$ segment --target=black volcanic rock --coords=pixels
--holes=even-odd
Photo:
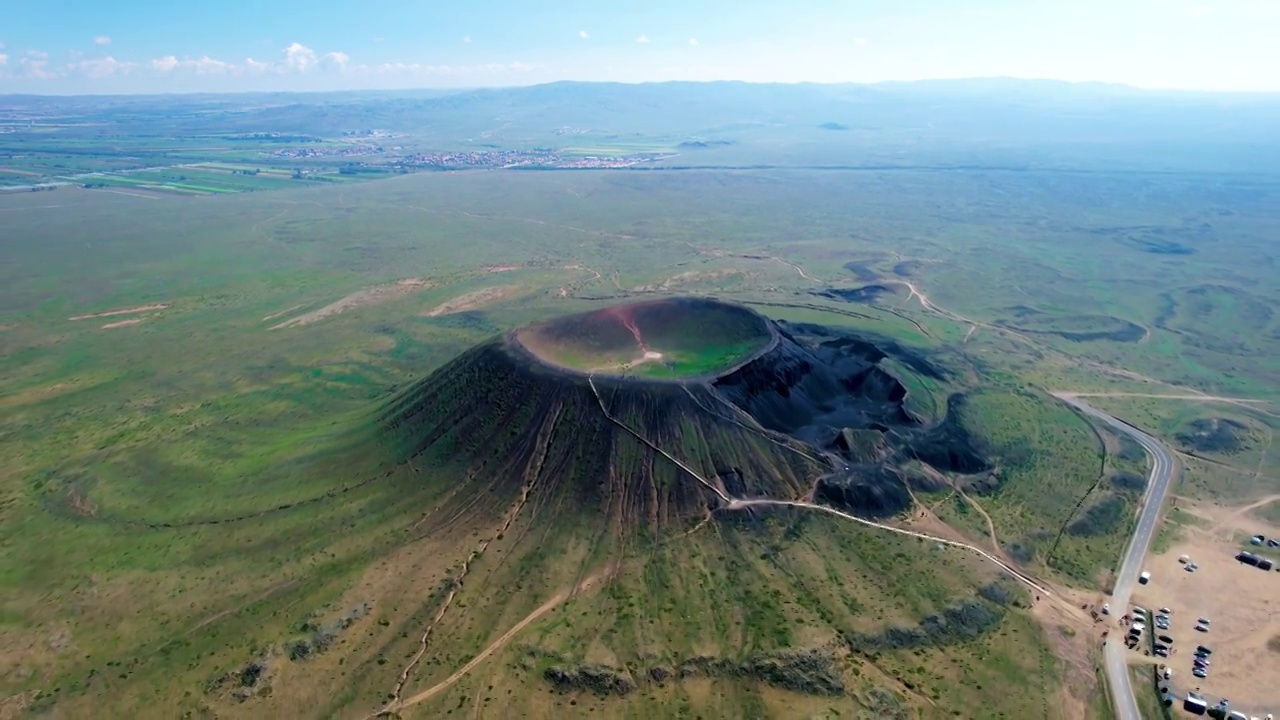
[[[555,666],[548,668],[543,677],[562,691],[583,690],[600,695],[625,695],[635,690],[637,684],[626,671],[599,665],[583,665],[573,668],[566,668]]]
[[[870,517],[889,517],[905,511],[911,504],[911,496],[901,476],[892,468],[871,466],[821,478],[816,487],[814,495],[819,502]]]
[[[561,334],[573,332],[574,323],[539,324],[535,335],[520,329],[477,346],[402,393],[381,413],[382,436],[398,461],[455,465],[466,480],[448,496],[459,517],[483,515],[492,520],[514,499],[535,491],[541,502],[602,514],[620,527],[659,529],[722,505],[723,497],[795,499],[811,494],[820,501],[866,516],[881,517],[904,511],[912,501],[897,463],[916,458],[940,469],[969,473],[987,469],[957,422],[927,429],[905,409],[906,386],[879,365],[887,354],[873,343],[833,330],[816,345],[805,344],[749,309],[705,299],[682,299],[625,306],[582,315],[600,326],[584,337],[604,336],[611,318],[630,319],[646,337],[673,336],[717,318],[731,318],[749,333],[733,332],[728,337],[762,337],[765,344],[748,359],[720,375],[681,378],[594,374],[541,359]],[[523,344],[522,336],[544,343],[537,356]],[[706,311],[707,318],[683,316]]]

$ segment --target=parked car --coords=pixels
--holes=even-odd
[[[1210,630],[1208,627],[1202,624],[1198,624],[1195,626],[1195,630],[1206,633]]]
[[[1154,651],[1154,655],[1161,657],[1169,657],[1169,652],[1168,648],[1164,647],[1157,647]]]
[[[1172,611],[1171,610],[1170,608],[1166,607],[1161,607],[1158,612],[1164,615],[1170,615]]]
[[[1159,641],[1169,645],[1172,645],[1174,641],[1171,636],[1162,634],[1157,637]]]
[[[1204,669],[1196,667],[1192,672],[1193,676],[1203,679],[1207,677],[1207,673]]]
[[[1207,656],[1212,654],[1212,650],[1209,646],[1203,645],[1198,645],[1196,649],[1196,654],[1198,655],[1202,653]]]
[[[1163,678],[1166,680],[1170,680],[1172,675],[1172,671],[1170,667],[1165,667],[1163,674]]]

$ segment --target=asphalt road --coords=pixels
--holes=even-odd
[[[1150,457],[1152,464],[1137,526],[1126,550],[1116,576],[1111,602],[1114,613],[1123,614],[1129,611],[1130,597],[1159,520],[1163,503],[1178,468],[1174,455],[1160,440],[1144,432],[1094,408],[1079,398],[1066,393],[1054,393],[1057,397],[1085,414],[1095,418],[1128,435],[1141,445]],[[1121,639],[1116,637],[1104,647],[1104,661],[1116,720],[1142,720],[1134,695],[1126,660],[1126,649]]]

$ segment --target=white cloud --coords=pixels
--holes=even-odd
[[[27,52],[27,57],[22,58],[19,62],[22,68],[23,75],[32,79],[52,79],[58,77],[58,73],[50,71],[48,68],[47,54],[36,51]]]
[[[690,38],[688,42],[689,46],[696,46],[699,44],[697,39],[695,38]]]
[[[232,74],[236,73],[238,69],[236,65],[220,60],[211,58],[207,55],[195,60],[185,59],[180,63],[184,67],[194,69],[196,73],[204,75],[209,74],[217,75],[226,74]]]
[[[335,67],[340,70],[344,70],[350,60],[350,56],[343,52],[339,51],[335,51],[324,54],[324,60],[325,64]]]
[[[863,37],[856,37],[854,40],[854,44],[859,47],[864,47],[868,44],[868,40]]]
[[[472,40],[471,36],[467,35],[462,37],[462,42],[468,44],[472,43]]]
[[[93,41],[95,45],[103,46],[111,44],[112,40],[109,36],[103,35],[95,37]]]
[[[591,36],[584,30],[580,30],[578,34],[579,37],[583,39],[587,39]]]
[[[643,44],[651,42],[646,35],[642,34],[637,37],[635,42]]]
[[[0,76],[13,79],[97,82],[112,82],[114,78],[148,76],[153,78],[206,76],[229,78],[259,78],[256,83],[271,82],[266,78],[305,74],[318,80],[325,75],[343,75],[351,79],[383,77],[378,83],[399,86],[418,86],[428,83],[464,84],[508,82],[541,69],[534,66],[516,61],[502,63],[496,62],[471,65],[430,65],[413,62],[392,62],[368,65],[356,63],[347,53],[337,50],[320,53],[300,43],[290,43],[275,60],[256,60],[248,56],[240,61],[230,61],[208,56],[188,56],[166,55],[139,62],[119,60],[110,55],[90,59],[79,52],[57,63],[51,63],[47,54],[40,51],[27,51],[16,57],[0,53]]]
[[[284,51],[285,55],[283,69],[304,72],[315,66],[318,62],[316,54],[313,50],[299,43],[295,42],[289,45]]]
[[[118,73],[128,73],[136,67],[136,63],[118,61],[111,56],[107,56],[103,58],[82,61],[73,65],[71,69],[91,78],[102,78],[109,77]]]

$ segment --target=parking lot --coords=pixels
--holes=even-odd
[[[1276,688],[1280,686],[1280,573],[1263,571],[1243,564],[1233,559],[1240,548],[1239,535],[1194,529],[1162,555],[1150,557],[1145,569],[1151,573],[1150,583],[1138,586],[1133,602],[1155,613],[1160,607],[1170,608],[1170,628],[1161,631],[1149,618],[1147,632],[1173,637],[1170,657],[1158,659],[1173,669],[1172,688],[1180,700],[1188,690],[1196,690],[1212,705],[1225,696],[1232,707],[1260,717],[1280,710]],[[1206,679],[1192,676],[1194,653],[1198,644],[1212,648]],[[1184,555],[1198,566],[1195,572],[1187,572],[1178,559]],[[1210,620],[1207,632],[1196,631],[1197,620],[1202,617]]]

